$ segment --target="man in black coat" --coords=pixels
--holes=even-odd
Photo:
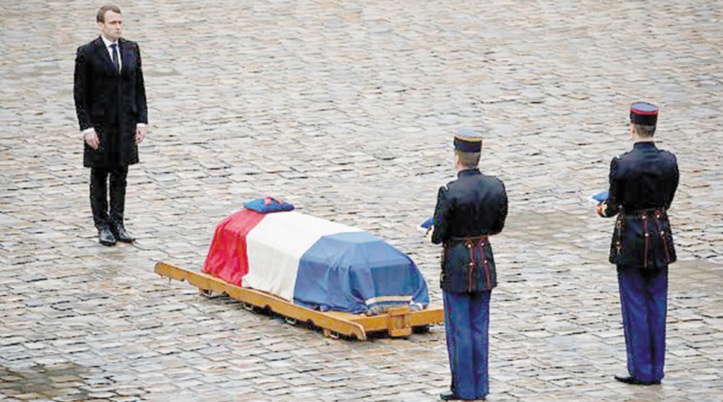
[[[617,266],[624,332],[626,342],[628,375],[615,376],[616,380],[629,384],[644,385],[660,384],[664,374],[665,340],[667,305],[668,265],[676,261],[676,257],[668,213],[679,182],[679,172],[675,155],[670,152],[658,149],[653,140],[657,122],[658,108],[650,103],[636,102],[630,108],[631,123],[630,128],[634,143],[632,150],[611,160],[609,177],[610,183],[608,200],[598,206],[598,215],[605,217],[617,216],[611,245],[609,261]]]
[[[130,243],[134,240],[124,229],[124,212],[128,165],[138,163],[138,146],[146,137],[147,109],[140,51],[137,43],[121,38],[123,21],[120,9],[114,5],[104,5],[98,10],[96,18],[101,34],[95,40],[78,48],[75,64],[74,81],[74,97],[77,116],[84,140],[84,167],[91,167],[90,198],[94,223],[99,232],[99,242],[110,247],[118,241]],[[110,209],[108,201],[108,184],[110,184]]]
[[[440,395],[441,399],[483,400],[489,392],[488,359],[489,304],[492,289],[497,285],[496,269],[489,236],[502,232],[508,210],[507,196],[503,182],[496,177],[482,174],[478,168],[482,145],[482,138],[478,133],[462,129],[455,136],[455,163],[459,177],[439,189],[433,221],[432,243],[443,245],[441,283],[444,300],[446,337],[452,380],[451,391]]]

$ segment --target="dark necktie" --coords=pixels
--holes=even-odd
[[[114,43],[110,45],[110,46],[112,50],[112,60],[114,65],[116,69],[116,71],[120,72],[120,68],[119,64],[117,48],[117,44]]]

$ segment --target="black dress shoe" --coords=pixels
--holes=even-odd
[[[462,399],[461,399],[452,392],[448,391],[441,394],[440,395],[440,399],[445,401],[450,400],[464,400]],[[485,397],[481,397],[483,398],[475,399],[478,400],[486,400]]]
[[[114,246],[116,243],[116,239],[110,229],[105,227],[100,229],[99,230],[99,241],[102,245],[107,246]]]
[[[457,396],[452,392],[451,391],[447,391],[440,394],[440,399],[443,400],[447,401],[452,400],[458,400]]]
[[[132,243],[134,242],[134,238],[127,233],[125,229],[122,225],[115,225],[113,228],[113,233],[116,239],[121,242],[128,243]]]
[[[644,385],[642,386],[658,385],[662,382],[658,381],[641,381],[632,376],[625,376],[615,375],[614,377],[617,381],[628,384],[635,385]]]

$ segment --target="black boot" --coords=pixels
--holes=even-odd
[[[127,232],[122,224],[117,224],[113,225],[113,234],[118,241],[126,243],[133,243],[135,239],[129,234]]]
[[[635,385],[641,385],[645,386],[654,385],[658,385],[662,382],[658,381],[641,381],[632,376],[615,375],[614,377],[617,381],[628,384]]]
[[[99,230],[99,241],[102,245],[107,246],[114,246],[116,243],[116,239],[113,234],[108,227],[101,227]]]

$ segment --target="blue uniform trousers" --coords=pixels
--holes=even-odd
[[[451,372],[452,372],[452,391],[458,398],[471,400],[484,398],[489,392],[488,365],[488,346],[489,306],[491,291],[486,291],[475,293],[454,293],[443,291],[444,301],[446,338]]]
[[[618,267],[618,276],[623,324],[627,355],[627,366],[629,374],[638,380],[647,382],[660,381],[664,375],[665,340],[666,324],[668,277],[668,267],[657,270],[646,270],[635,268],[622,268]]]

